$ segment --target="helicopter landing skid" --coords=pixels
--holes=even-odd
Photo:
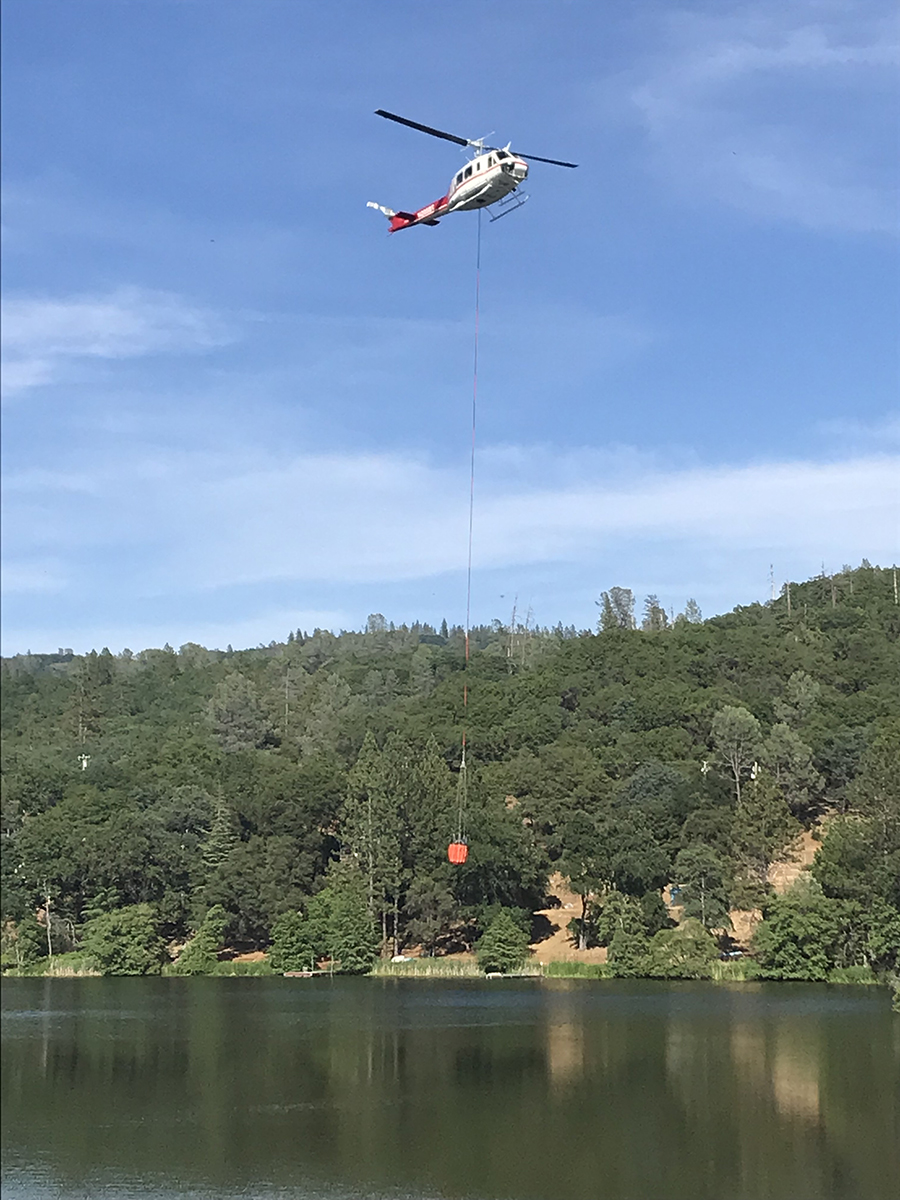
[[[487,212],[492,223],[522,207],[530,198],[529,194],[523,193],[513,192],[496,204],[497,213]]]

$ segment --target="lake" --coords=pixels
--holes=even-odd
[[[900,1192],[900,1017],[891,1013],[887,989],[781,984],[674,984],[643,981],[209,978],[71,979],[7,979],[2,986],[2,1115],[4,1200],[87,1198],[342,1200],[352,1197],[553,1200],[832,1200],[894,1200]]]

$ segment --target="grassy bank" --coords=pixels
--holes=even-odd
[[[405,962],[377,961],[370,974],[377,977],[440,978],[483,977],[483,972],[475,961],[437,958],[415,958]]]
[[[431,978],[435,979],[486,978],[475,960],[416,958],[403,962],[377,961],[368,976],[376,978]],[[5,978],[50,977],[99,977],[103,975],[89,955],[76,951],[20,966],[5,962],[3,974]],[[554,961],[544,964],[526,961],[513,977],[604,980],[617,978],[614,964],[571,961]],[[714,982],[779,981],[766,979],[752,958],[712,963],[710,975],[698,977],[698,981]],[[891,986],[896,996],[900,996],[897,980],[878,977],[866,967],[833,968],[825,980],[809,981],[843,985]],[[225,960],[216,963],[205,975],[219,977],[275,977],[279,975],[266,960],[253,961]],[[162,966],[161,975],[172,976],[177,974],[172,963]]]

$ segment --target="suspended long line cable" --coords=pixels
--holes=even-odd
[[[465,825],[467,798],[467,769],[466,764],[468,709],[468,673],[470,658],[470,635],[475,488],[475,474],[480,312],[480,290],[482,209],[477,214],[474,343],[471,424],[469,502],[465,624],[465,659],[463,689],[463,719],[461,759],[457,791],[457,820],[456,843],[464,844],[466,831]]]
[[[482,211],[479,208],[477,216],[476,269],[474,344],[473,379],[471,419],[470,487],[469,502],[466,614],[465,630],[466,664],[469,660],[469,637],[471,606],[472,560],[473,546],[474,508],[477,399],[480,310],[481,231]]]

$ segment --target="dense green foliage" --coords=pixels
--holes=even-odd
[[[651,940],[643,965],[643,973],[652,977],[692,979],[709,978],[718,956],[718,948],[714,939],[699,921],[693,918],[686,918],[677,928],[659,931]]]
[[[362,633],[292,632],[286,641],[235,653],[194,646],[119,653],[21,655],[3,661],[2,908],[6,942],[18,937],[22,960],[47,954],[44,912],[50,900],[53,952],[72,949],[115,929],[131,944],[127,913],[152,913],[152,934],[174,945],[192,937],[177,969],[208,969],[224,944],[276,949],[285,964],[313,954],[361,971],[382,944],[388,953],[418,942],[431,954],[472,946],[501,909],[526,914],[542,907],[551,872],[561,870],[585,900],[573,931],[582,945],[606,944],[624,974],[672,944],[659,889],[680,883],[686,912],[708,930],[726,927],[728,908],[767,904],[759,945],[763,968],[775,977],[820,977],[819,970],[897,967],[893,926],[900,903],[900,614],[892,571],[863,567],[792,586],[778,600],[702,621],[695,604],[672,622],[651,596],[639,629],[626,588],[603,593],[598,633],[486,626],[472,631],[468,716],[467,863],[451,868],[445,850],[455,831],[464,664],[462,630],[393,626],[376,614]],[[801,827],[824,814],[830,819],[814,871],[821,892],[800,911],[768,898],[767,871]],[[825,954],[779,950],[784,938],[810,948],[810,923],[831,940]],[[879,915],[861,926],[852,906]]]
[[[181,975],[209,974],[215,970],[229,915],[220,905],[213,905],[206,914],[196,933],[183,950],[174,965],[174,973]]]
[[[280,972],[307,971],[315,968],[317,950],[315,934],[310,921],[299,912],[286,912],[277,918],[272,929],[272,939],[269,955],[269,961],[273,969]]]
[[[861,967],[882,971],[894,971],[900,963],[900,912],[881,898],[873,897],[865,906],[856,901],[827,897],[815,881],[802,879],[782,896],[773,898],[766,906],[765,917],[754,938],[760,974],[768,978],[822,981],[831,978],[835,972]]]
[[[477,946],[477,960],[482,969],[487,972],[511,973],[521,967],[527,954],[528,944],[528,934],[519,927],[507,909],[499,912],[489,924]]]
[[[83,933],[83,947],[104,974],[115,975],[139,975],[159,973],[163,959],[163,944],[156,930],[155,915],[148,903],[123,907],[95,917],[86,924]]]

